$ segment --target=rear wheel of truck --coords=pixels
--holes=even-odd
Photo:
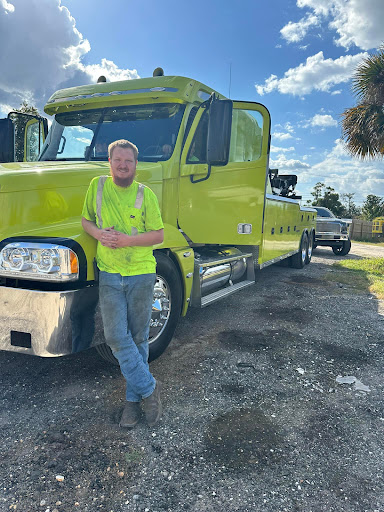
[[[344,241],[343,242],[342,246],[334,247],[332,247],[332,249],[335,255],[342,256],[343,256],[347,255],[350,251],[351,247],[351,243],[350,239]]]
[[[301,239],[299,251],[291,257],[290,264],[291,262],[291,267],[300,269],[304,267],[306,261],[308,249],[308,237],[307,233],[303,233]]]
[[[152,308],[152,313],[149,336],[149,361],[156,359],[164,352],[172,338],[181,312],[182,300],[182,289],[178,271],[170,258],[161,253],[154,254],[157,262],[156,273],[156,280]],[[107,361],[118,366],[118,361],[117,361],[108,345],[104,343],[95,347],[100,356]]]
[[[309,264],[311,261],[313,251],[314,247],[314,233],[315,232],[311,231],[308,236],[308,242],[306,255],[305,264]]]

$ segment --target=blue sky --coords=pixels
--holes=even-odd
[[[270,110],[272,119],[272,140],[271,167],[278,167],[281,173],[297,173],[299,178],[298,189],[305,199],[310,198],[310,190],[319,180],[333,187],[340,193],[355,193],[355,203],[361,205],[368,193],[384,196],[384,161],[364,162],[348,157],[340,139],[340,113],[355,102],[350,90],[352,73],[364,56],[375,51],[384,40],[384,0],[241,0],[237,1],[197,0],[193,2],[108,0],[0,0],[0,66],[0,117],[19,105],[24,98],[42,111],[45,102],[55,89],[94,81],[103,73],[111,80],[151,76],[153,69],[162,66],[166,74],[187,76],[201,81],[224,94],[236,99],[261,102]]]

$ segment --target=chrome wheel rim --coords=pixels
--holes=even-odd
[[[302,261],[305,262],[306,258],[306,249],[304,246],[302,249],[302,254],[301,252],[302,256]]]
[[[309,239],[308,246],[308,260],[310,260],[312,255],[313,245],[313,237],[312,235]]]
[[[150,344],[157,340],[164,330],[170,318],[171,306],[171,295],[170,288],[166,280],[161,276],[157,275],[154,289],[152,309],[152,314],[150,322],[149,341]]]

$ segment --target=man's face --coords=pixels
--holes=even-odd
[[[136,169],[137,161],[135,160],[133,151],[129,148],[123,148],[118,146],[113,149],[112,156],[109,160],[111,172],[112,177],[115,184],[121,187],[129,187],[132,183],[134,179],[136,173]]]

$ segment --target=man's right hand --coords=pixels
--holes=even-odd
[[[103,246],[113,249],[115,249],[117,246],[118,235],[114,229],[114,226],[107,228],[99,229],[97,238]]]

